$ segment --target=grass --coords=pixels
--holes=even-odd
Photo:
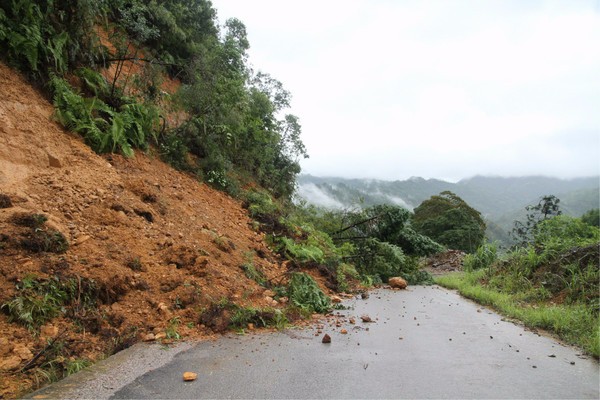
[[[476,272],[454,273],[436,278],[436,283],[447,288],[458,290],[460,294],[481,304],[489,306],[507,316],[522,321],[527,327],[543,329],[554,333],[567,343],[577,345],[596,358],[600,358],[600,323],[598,312],[594,307],[580,303],[565,304],[537,303],[532,304],[523,302],[521,293],[511,294],[482,286],[481,279],[485,277],[486,271],[481,270]]]

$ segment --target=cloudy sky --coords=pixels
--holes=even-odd
[[[416,176],[454,181],[477,174],[511,176],[535,174],[564,177],[597,175],[600,170],[600,0],[525,1],[519,0],[454,1],[350,0],[212,0],[220,20],[236,17],[246,24],[250,43],[249,60],[255,69],[266,72],[283,83],[293,96],[291,112],[299,117],[303,128],[301,135],[311,157],[302,162],[303,172],[319,176],[334,176],[396,180]]]

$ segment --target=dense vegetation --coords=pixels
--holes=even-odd
[[[298,192],[303,199],[313,204],[327,207],[344,208],[352,207],[359,203],[367,207],[380,204],[397,204],[411,210],[432,196],[444,191],[451,191],[467,202],[472,207],[481,213],[486,223],[486,237],[492,241],[498,241],[501,248],[508,248],[512,245],[511,231],[515,220],[525,221],[527,212],[524,207],[528,204],[537,203],[537,199],[548,193],[552,193],[561,199],[560,207],[564,215],[578,217],[589,210],[600,207],[598,177],[580,178],[567,180],[537,176],[504,178],[498,177],[474,177],[454,183],[433,179],[411,178],[406,180],[388,181],[365,179],[324,178],[300,174],[298,178],[299,187]]]
[[[494,244],[484,244],[473,254],[466,257],[464,263],[466,273],[439,278],[438,282],[449,287],[457,288],[466,296],[497,308],[506,314],[524,321],[529,326],[547,329],[556,333],[567,341],[581,346],[596,357],[600,357],[600,294],[598,288],[600,280],[600,233],[594,211],[588,212],[581,219],[560,215],[559,202],[554,196],[544,196],[539,203],[528,207],[530,217],[524,222],[516,222],[515,227],[521,234],[521,241],[504,257],[499,258]]]
[[[475,251],[484,241],[486,226],[479,212],[468,205],[463,199],[451,192],[446,191],[423,202],[414,210],[413,225],[416,231],[431,238],[436,241],[453,249],[469,252]]]

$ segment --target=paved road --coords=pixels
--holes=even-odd
[[[321,335],[315,336],[316,328],[242,336],[233,335],[214,342],[204,342],[169,350],[154,363],[151,351],[157,352],[156,348],[139,346],[112,366],[100,366],[102,373],[87,372],[87,376],[76,374],[67,381],[34,394],[54,398],[403,398],[599,398],[599,367],[596,361],[581,356],[577,350],[503,320],[501,316],[466,300],[452,292],[435,287],[413,287],[406,291],[375,290],[367,300],[357,299],[344,303],[351,308],[340,312],[340,319],[356,318],[356,324],[345,323],[340,327],[335,327],[335,319],[325,323],[324,331],[332,336],[332,344],[321,344]],[[182,382],[183,371],[198,372],[198,380],[191,382]],[[376,322],[363,324],[359,317],[366,313]],[[348,334],[340,334],[341,329],[346,329]],[[116,371],[110,379],[110,371]]]

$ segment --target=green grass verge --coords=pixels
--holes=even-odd
[[[600,321],[597,310],[593,310],[591,306],[582,304],[546,304],[542,303],[532,304],[521,301],[518,294],[509,294],[485,287],[479,282],[486,271],[478,271],[474,272],[455,273],[435,278],[436,283],[447,288],[458,290],[460,294],[479,303],[493,308],[506,316],[520,320],[529,328],[540,328],[556,334],[566,342],[580,347],[596,358],[600,358]]]

